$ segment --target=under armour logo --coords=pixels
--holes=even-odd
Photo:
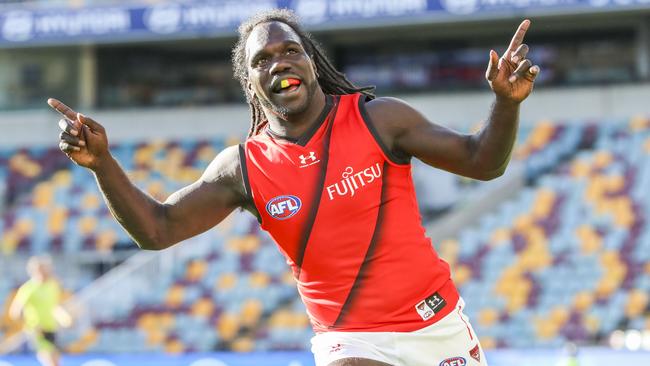
[[[317,163],[321,161],[316,157],[316,152],[312,151],[306,156],[301,154],[299,156],[301,163],[301,168],[309,166]]]

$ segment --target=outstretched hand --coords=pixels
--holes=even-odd
[[[498,98],[506,99],[518,103],[524,100],[532,92],[534,81],[540,71],[539,66],[533,64],[530,60],[526,58],[529,48],[523,41],[525,35],[530,25],[530,20],[526,19],[520,24],[507,49],[503,55],[499,58],[498,54],[493,50],[490,51],[490,58],[486,73],[486,78],[492,89]]]
[[[92,119],[81,114],[75,111],[63,103],[56,99],[50,98],[47,103],[55,110],[63,115],[58,124],[60,129],[62,130],[59,136],[59,147],[74,163],[92,170],[96,169],[100,164],[102,160],[109,156],[108,146],[108,142],[104,127]]]

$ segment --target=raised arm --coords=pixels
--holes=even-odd
[[[522,43],[531,21],[525,20],[520,25],[510,43],[509,47],[501,58],[492,49],[486,74],[486,78],[495,95],[495,100],[491,108],[487,122],[478,133],[470,135],[462,134],[428,121],[426,117],[404,102],[394,98],[379,98],[367,103],[367,110],[383,141],[397,156],[413,156],[432,166],[475,179],[488,180],[500,176],[506,169],[515,140],[518,126],[519,105],[532,91],[534,81],[540,70],[538,66],[533,66],[530,60],[526,59],[528,46]]]
[[[174,193],[164,202],[159,202],[136,187],[130,180],[109,151],[105,129],[97,122],[74,111],[57,100],[51,99],[47,102],[65,117],[58,123],[62,130],[60,137],[60,148],[74,162],[91,170],[94,174],[98,185],[112,214],[142,249],[160,250],[207,230],[220,222],[237,207],[249,208],[245,197],[239,164],[238,151],[235,146],[226,149],[219,154],[196,182]]]

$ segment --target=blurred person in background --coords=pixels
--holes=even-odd
[[[250,211],[274,238],[290,265],[315,332],[311,346],[318,366],[439,365],[488,365],[485,356],[463,310],[464,304],[451,278],[449,265],[438,257],[422,226],[411,175],[411,157],[416,157],[428,165],[474,179],[489,180],[500,176],[506,170],[516,136],[520,104],[531,92],[540,68],[527,59],[528,47],[522,41],[531,22],[523,20],[502,57],[491,50],[485,77],[496,96],[485,127],[473,135],[464,135],[431,122],[403,100],[374,96],[373,87],[357,87],[335,68],[289,10],[274,10],[256,15],[240,26],[240,38],[232,53],[235,76],[241,83],[252,113],[248,139],[243,144],[226,148],[215,158],[198,181],[172,194],[165,202],[159,202],[135,186],[111,154],[104,126],[53,98],[47,102],[62,115],[59,147],[73,162],[92,171],[113,215],[142,249],[161,250],[212,228],[238,207]],[[186,122],[191,129],[191,116],[187,116]]]
[[[22,319],[26,332],[32,341],[37,353],[37,358],[43,366],[60,366],[60,355],[56,343],[56,333],[59,327],[69,327],[72,322],[70,314],[61,306],[62,296],[62,289],[58,281],[53,275],[52,263],[50,257],[31,257],[27,263],[27,269],[30,279],[19,288],[9,308],[9,317],[17,321]]]

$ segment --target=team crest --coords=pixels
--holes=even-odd
[[[280,220],[285,220],[293,216],[300,210],[301,206],[301,200],[297,196],[291,195],[282,195],[272,198],[266,205],[266,210],[269,215],[274,218]]]

